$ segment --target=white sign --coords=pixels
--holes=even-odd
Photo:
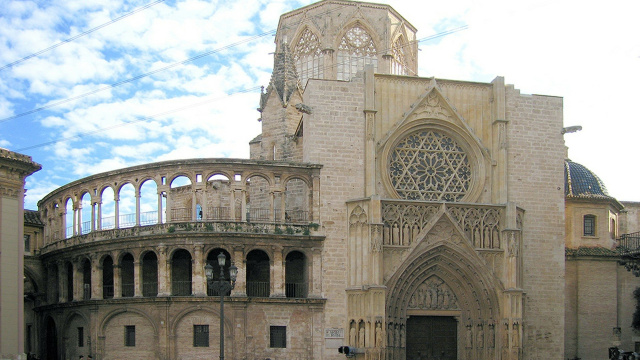
[[[328,328],[330,329],[325,329],[325,338],[330,339],[344,338],[344,329],[342,328]]]

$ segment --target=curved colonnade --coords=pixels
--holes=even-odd
[[[216,258],[221,252],[227,259],[224,270],[228,278],[228,268],[232,263],[238,267],[238,277],[228,304],[232,309],[226,317],[228,345],[225,351],[232,358],[247,351],[247,339],[251,339],[251,346],[268,349],[273,324],[291,316],[301,317],[306,320],[290,327],[310,326],[324,304],[321,286],[321,251],[324,237],[316,234],[319,197],[319,166],[245,160],[194,159],[149,164],[96,175],[68,184],[47,195],[38,205],[44,224],[44,245],[37,254],[39,261],[26,262],[25,274],[42,273],[42,278],[28,277],[33,287],[36,324],[46,335],[39,348],[48,358],[77,358],[80,354],[105,359],[133,356],[142,359],[207,358],[218,344],[214,340],[219,331],[218,294],[207,286],[204,265],[212,263],[216,276],[220,273]],[[150,183],[154,183],[158,206],[151,211],[158,214],[155,223],[146,225],[141,220],[146,208],[142,189]],[[105,193],[110,188],[113,192],[114,226],[106,226]],[[308,341],[304,327],[284,338],[293,343]],[[122,224],[122,209],[133,209],[134,225]],[[133,187],[132,198],[124,199],[122,190],[127,186]],[[88,217],[82,200],[90,197]],[[286,349],[273,348],[274,355]],[[87,216],[90,220],[88,226],[82,225]]]

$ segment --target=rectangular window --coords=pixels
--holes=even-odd
[[[30,247],[30,236],[29,234],[25,234],[24,237],[24,250],[26,253],[30,253],[31,248]]]
[[[270,326],[270,348],[286,348],[286,326]]]
[[[78,340],[78,347],[84,347],[84,331],[83,327],[79,327],[77,328]]]
[[[209,347],[209,325],[194,325],[193,344],[194,347]]]
[[[591,215],[585,215],[584,218],[584,236],[595,236],[595,216]]]
[[[135,326],[133,325],[128,325],[130,326],[125,326],[125,346],[134,347],[135,347]]]

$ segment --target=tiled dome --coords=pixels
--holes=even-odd
[[[597,175],[582,165],[567,159],[565,161],[565,170],[564,174],[565,180],[565,197],[582,198],[590,198],[611,199],[604,184]]]

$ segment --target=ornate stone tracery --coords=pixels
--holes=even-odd
[[[340,80],[350,80],[359,70],[363,70],[365,65],[372,64],[375,72],[377,65],[377,51],[375,43],[373,39],[367,31],[357,22],[342,37],[338,46],[337,57],[337,78]]]
[[[471,187],[471,165],[465,150],[451,137],[439,131],[425,129],[421,129],[406,136],[398,142],[390,155],[389,168],[391,183],[398,196],[402,199],[432,201],[446,201],[453,202],[460,201]]]
[[[409,301],[408,309],[451,310],[458,310],[459,308],[455,293],[444,283],[444,281],[436,276],[432,276],[416,288],[416,289]]]
[[[309,28],[305,27],[293,51],[293,56],[300,79],[302,85],[304,86],[309,78],[313,78],[322,79],[324,74],[324,65],[321,46],[318,38]]]

